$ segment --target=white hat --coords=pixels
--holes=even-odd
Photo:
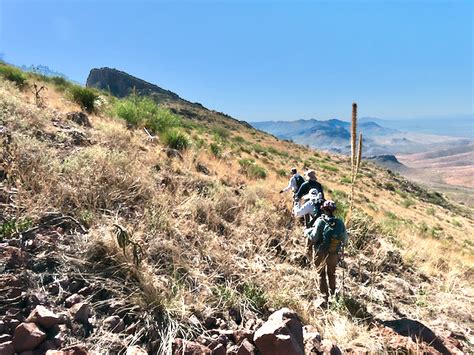
[[[309,193],[303,196],[302,198],[304,199],[313,200],[317,200],[321,198],[322,198],[322,196],[320,192],[315,188],[311,188],[313,189],[310,189]]]

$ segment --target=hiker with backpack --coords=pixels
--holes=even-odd
[[[293,213],[295,217],[307,217],[308,221],[306,224],[306,229],[312,226],[316,220],[321,214],[321,207],[324,201],[322,193],[316,188],[312,188],[306,196],[302,196],[301,200],[307,200],[301,207],[300,204],[300,200],[296,201],[293,209]]]
[[[291,190],[295,196],[301,186],[305,181],[303,177],[298,173],[296,168],[292,168],[291,171],[291,177],[288,184],[284,189],[280,190],[280,194],[288,191]]]
[[[304,174],[308,177],[308,181],[304,182],[301,186],[297,192],[294,197],[295,205],[299,205],[301,200],[305,196],[309,193],[311,189],[316,189],[321,195],[320,199],[324,201],[324,194],[322,185],[317,181],[316,174],[314,170],[309,170]],[[309,215],[305,215],[304,218],[305,226],[309,228],[310,220]]]
[[[314,227],[306,229],[304,234],[313,246],[315,254],[315,264],[318,269],[320,280],[320,291],[325,297],[326,303],[330,294],[333,295],[336,289],[336,269],[339,259],[339,254],[348,240],[348,235],[343,220],[334,216],[336,205],[333,201],[327,199],[323,204],[321,208],[323,215],[316,220]]]
[[[295,196],[295,201],[297,201],[301,200],[303,196],[307,195],[310,191],[312,188],[317,189],[320,194],[321,192],[321,196],[323,200],[324,198],[324,194],[322,185],[318,182],[316,176],[316,172],[313,170],[309,170],[304,174],[308,177],[308,181],[304,182],[300,187]]]

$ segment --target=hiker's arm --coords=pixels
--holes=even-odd
[[[311,232],[307,234],[308,240],[309,238],[313,245],[314,244],[315,244],[321,240],[323,232],[324,224],[322,220],[318,218],[314,227],[310,228]]]
[[[323,200],[325,200],[323,188],[321,184],[320,185],[320,191],[319,191]]]
[[[294,177],[292,177],[289,182],[288,184],[289,185],[280,191],[283,193],[289,191],[293,186],[297,186],[294,184],[296,184]]]
[[[293,210],[294,216],[297,217],[301,217],[312,212],[314,208],[311,202],[312,201],[307,201],[300,209],[299,204],[296,204]]]

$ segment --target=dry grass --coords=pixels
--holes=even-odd
[[[84,257],[94,262],[98,248],[116,261],[117,272],[136,286],[135,301],[146,307],[158,307],[168,320],[160,331],[163,337],[162,350],[166,349],[176,334],[197,332],[186,320],[193,314],[202,315],[235,307],[243,314],[254,312],[267,313],[270,308],[288,306],[298,311],[307,322],[320,328],[324,336],[345,348],[362,345],[374,352],[383,351],[384,343],[370,330],[371,322],[353,316],[344,305],[335,301],[331,310],[322,310],[314,301],[320,297],[317,285],[318,276],[314,269],[301,267],[299,263],[305,249],[300,229],[288,212],[290,203],[276,193],[288,182],[276,172],[294,164],[302,168],[307,161],[316,171],[330,198],[338,190],[350,195],[350,186],[340,185],[340,177],[350,175],[351,165],[349,158],[311,151],[249,129],[240,129],[238,135],[250,143],[258,137],[267,154],[241,151],[240,146],[225,145],[225,158],[216,158],[208,150],[192,147],[180,158],[168,158],[159,142],[146,142],[144,132],[127,129],[121,121],[106,116],[91,116],[93,129],[85,129],[65,120],[61,113],[77,108],[49,85],[45,100],[47,108],[41,110],[35,107],[32,98],[4,81],[0,81],[0,124],[11,132],[14,161],[10,168],[15,177],[14,184],[19,192],[15,202],[23,215],[35,220],[46,211],[60,211],[77,217],[90,228],[89,238],[83,240]],[[459,314],[472,314],[472,290],[467,286],[472,282],[473,252],[464,253],[460,245],[474,233],[472,219],[456,215],[462,228],[450,224],[450,211],[416,200],[416,208],[403,208],[399,194],[377,187],[376,182],[391,180],[385,171],[362,163],[362,175],[355,183],[356,208],[366,212],[360,225],[353,221],[353,249],[347,261],[352,265],[364,265],[373,279],[372,285],[361,287],[359,279],[352,277],[346,285],[346,294],[373,308],[375,312],[390,313],[390,291],[377,291],[374,285],[390,279],[383,267],[394,251],[401,251],[406,264],[399,267],[402,273],[409,264],[432,277],[435,282],[428,283],[429,296],[423,300],[431,305],[429,309],[415,300],[407,306],[407,311],[428,322],[441,313],[446,321],[458,319]],[[137,270],[129,255],[123,255],[116,245],[112,229],[113,222],[127,227],[146,250],[145,260]],[[265,180],[253,180],[238,172],[240,158],[253,158],[269,172]],[[417,226],[421,223],[441,226],[443,234],[453,238],[435,240],[417,233]],[[91,141],[84,145],[76,145],[69,134],[71,129],[79,130]],[[397,217],[396,227],[384,234],[380,232],[387,220],[387,210]],[[325,160],[337,164],[339,171],[335,173],[317,169]],[[434,297],[440,293],[452,308],[448,310]],[[197,162],[208,168],[209,175],[196,170]],[[426,214],[428,208],[439,210],[443,217]],[[208,144],[214,137],[204,132],[201,136]],[[368,208],[368,201],[381,206],[378,211]],[[414,280],[410,286],[418,290]]]

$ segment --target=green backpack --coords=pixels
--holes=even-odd
[[[326,250],[332,253],[339,251],[340,246],[343,239],[344,234],[344,230],[343,225],[339,219],[335,217],[324,218],[325,224],[323,231],[323,238],[321,248],[322,250]]]

